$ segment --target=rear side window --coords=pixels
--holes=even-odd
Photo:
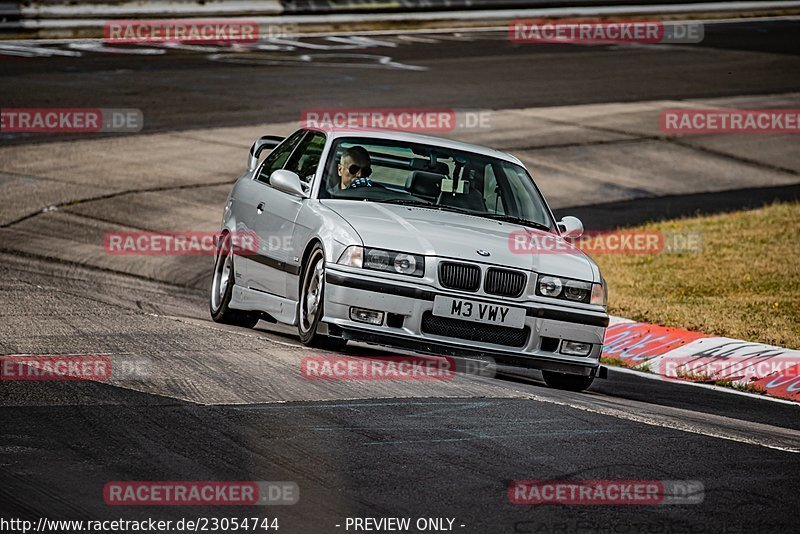
[[[269,185],[269,178],[274,171],[282,168],[299,142],[306,132],[303,130],[299,130],[290,136],[287,140],[282,143],[271,152],[264,161],[256,178],[259,181]]]

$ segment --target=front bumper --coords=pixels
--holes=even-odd
[[[324,322],[330,335],[338,335],[344,338],[434,353],[461,356],[489,356],[502,363],[588,376],[597,372],[608,317],[606,313],[527,301],[517,301],[466,294],[408,281],[390,280],[328,265],[326,269],[325,308]],[[483,339],[475,339],[473,330],[491,334],[506,327],[491,327],[459,320],[460,328],[446,332],[440,326],[435,334],[431,330],[431,315],[436,294],[477,301],[526,308],[525,334],[518,330],[509,337],[501,335],[488,335]],[[379,326],[350,320],[351,306],[384,312],[384,323]],[[559,341],[563,339],[592,344],[592,349],[588,356],[574,356],[561,354]],[[388,323],[389,313],[393,316],[392,327]]]

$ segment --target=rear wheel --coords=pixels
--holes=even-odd
[[[594,376],[587,376],[566,374],[549,371],[542,371],[543,378],[548,386],[552,388],[579,392],[589,388],[594,379]]]
[[[300,295],[297,320],[298,332],[301,342],[306,345],[336,350],[343,348],[347,343],[346,339],[329,337],[317,333],[317,328],[324,313],[323,309],[325,284],[324,273],[325,260],[323,250],[319,244],[315,244],[303,267],[300,282]]]
[[[216,251],[210,299],[210,311],[212,318],[215,322],[240,326],[250,328],[254,327],[258,322],[259,318],[256,313],[232,309],[228,307],[231,297],[235,280],[233,265],[233,249],[231,242],[230,235],[226,234],[221,240]]]

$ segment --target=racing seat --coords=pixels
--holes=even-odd
[[[414,170],[407,179],[405,187],[408,192],[413,195],[434,202],[441,192],[441,183],[446,177],[445,175],[436,173],[419,170]]]
[[[441,192],[437,201],[439,205],[455,207],[483,213],[487,211],[483,196],[478,190],[473,187],[472,183],[468,181],[464,181],[465,187],[469,190],[463,193]]]

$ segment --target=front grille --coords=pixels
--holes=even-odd
[[[501,269],[490,268],[487,272],[486,278],[484,284],[485,293],[509,297],[517,297],[521,295],[525,287],[527,277],[523,272]]]
[[[440,263],[439,270],[439,281],[444,288],[468,291],[477,291],[480,286],[481,271],[479,267],[475,265],[449,262]]]
[[[514,347],[522,347],[526,344],[530,331],[527,326],[521,329],[493,325],[489,325],[443,317],[434,316],[429,310],[423,313],[421,328],[422,332],[428,334]]]

